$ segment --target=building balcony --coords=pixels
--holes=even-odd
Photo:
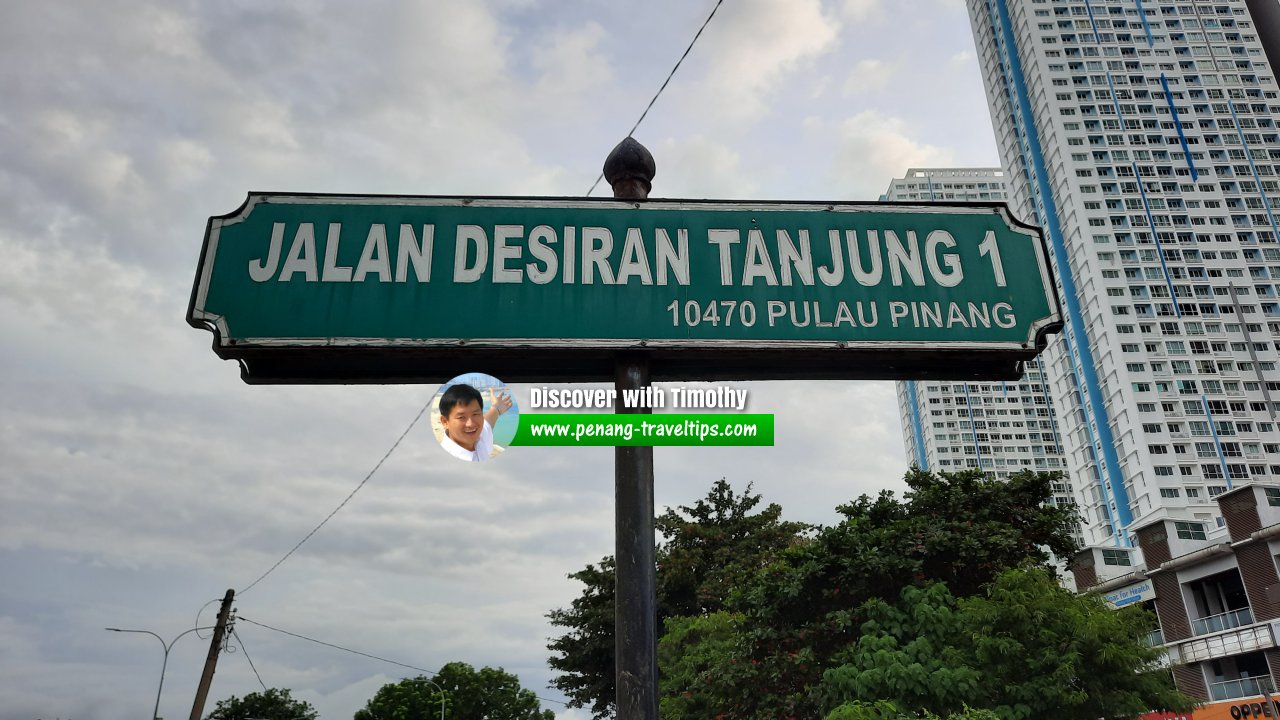
[[[1244,626],[1254,622],[1250,607],[1236,610],[1195,620],[1191,624],[1193,635],[1199,636]]]
[[[1238,698],[1258,696],[1264,693],[1271,693],[1275,691],[1274,686],[1269,678],[1258,677],[1256,678],[1245,678],[1209,684],[1208,688],[1212,701],[1218,701]]]
[[[1184,641],[1166,646],[1167,651],[1175,663],[1203,662],[1275,647],[1276,645],[1269,625],[1255,625],[1249,627]]]

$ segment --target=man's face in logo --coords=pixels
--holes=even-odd
[[[442,415],[442,423],[448,436],[460,446],[468,450],[474,450],[484,425],[484,418],[481,404],[473,399],[468,403],[460,403],[454,406],[448,415]]]

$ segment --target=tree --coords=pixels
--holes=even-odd
[[[658,664],[661,677],[660,716],[663,720],[680,720],[686,718],[712,718],[716,716],[714,704],[701,689],[707,685],[712,675],[733,658],[741,635],[742,616],[722,611],[703,616],[679,617],[669,618],[657,649]]]
[[[410,678],[384,685],[366,704],[365,708],[358,710],[354,716],[354,720],[437,720],[443,716],[448,717],[448,697],[443,692],[442,686],[432,685],[433,681],[421,675],[415,678]]]
[[[253,718],[259,718],[265,720],[317,720],[317,710],[307,702],[293,699],[288,689],[269,688],[260,693],[254,692],[240,698],[233,696],[226,700],[218,701],[214,709],[206,716],[206,720],[247,720]]]
[[[867,602],[861,637],[840,657],[841,666],[825,671],[821,692],[828,707],[883,699],[913,715],[928,712],[951,718],[971,707],[986,709],[1002,720],[1068,720],[1087,717],[1133,718],[1152,709],[1189,710],[1193,702],[1173,689],[1170,673],[1159,665],[1161,651],[1144,643],[1152,619],[1137,606],[1113,611],[1095,595],[1076,595],[1064,589],[1043,569],[1014,569],[1001,574],[982,595],[956,599],[943,583],[924,588],[908,586],[895,606],[878,599]]]
[[[606,556],[596,565],[588,565],[582,570],[568,576],[583,583],[584,588],[581,595],[573,600],[569,609],[554,609],[547,615],[551,624],[568,630],[565,634],[550,641],[547,647],[553,653],[547,663],[560,673],[552,683],[568,697],[570,707],[587,707],[597,719],[611,716],[615,693],[614,617],[615,601],[615,569],[613,556]]]
[[[535,693],[522,687],[518,677],[500,668],[485,667],[477,670],[467,663],[453,662],[445,665],[430,681],[422,676],[384,685],[366,705],[354,715],[354,720],[436,720],[441,717],[441,703],[444,707],[444,717],[450,720],[555,720],[554,712],[541,710],[539,700]]]
[[[868,599],[896,602],[905,587],[944,582],[958,598],[977,594],[1004,570],[1029,563],[1048,567],[1049,551],[1066,558],[1074,552],[1074,511],[1047,505],[1053,474],[1022,472],[1004,481],[989,480],[980,472],[934,474],[914,469],[904,478],[910,491],[900,500],[887,490],[874,499],[866,496],[838,508],[844,519],[835,526],[820,528],[810,542],[793,544],[730,596],[729,609],[743,617],[738,638],[717,638],[719,646],[733,651],[687,699],[726,717],[749,720],[821,716],[822,708],[815,691],[821,683],[823,671],[836,665],[839,654],[858,640]]]
[[[655,518],[655,527],[665,540],[657,549],[657,606],[659,629],[668,617],[705,615],[723,610],[730,595],[747,583],[748,578],[802,538],[806,524],[781,520],[781,507],[773,503],[758,510],[762,498],[749,487],[738,495],[724,479],[715,482],[705,498],[690,507],[680,506]],[[569,706],[589,708],[596,719],[611,716],[615,693],[614,634],[614,559],[610,556],[569,576],[585,584],[584,590],[568,609],[555,609],[548,614],[551,623],[568,631],[548,644],[551,667],[560,672],[553,684],[570,698]]]
[[[866,618],[861,627],[861,636],[835,659],[839,666],[825,671],[820,692],[826,706],[838,709],[851,703],[886,701],[895,709],[927,710],[946,714],[973,702],[981,695],[982,674],[968,662],[958,645],[975,639],[965,637],[965,624],[957,608],[957,601],[943,583],[924,588],[909,586],[903,589],[900,603],[892,604],[874,598],[863,605],[861,614]]]
[[[855,701],[842,705],[827,716],[824,720],[940,720],[938,716],[926,711],[919,714],[901,712],[891,701],[877,701],[869,703]],[[988,710],[980,710],[966,709],[965,711],[948,715],[945,720],[1000,720],[999,716]]]
[[[752,493],[752,484],[739,496],[723,478],[713,484],[705,499],[700,499],[691,507],[682,506],[668,510],[655,519],[655,527],[664,539],[657,555],[657,581],[659,612],[663,617],[690,616],[719,612],[725,608],[732,593],[744,586],[757,571],[775,559],[785,550],[801,541],[809,526],[803,523],[781,520],[782,507],[772,503],[757,511],[763,497]]]

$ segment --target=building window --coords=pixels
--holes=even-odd
[[[1124,550],[1108,549],[1102,549],[1102,557],[1105,565],[1118,566],[1131,566],[1131,561],[1128,552]]]
[[[1177,536],[1182,539],[1193,540],[1206,540],[1207,537],[1202,523],[1178,521],[1174,523]]]
[[[1280,488],[1264,488],[1267,501],[1269,506],[1280,506]]]

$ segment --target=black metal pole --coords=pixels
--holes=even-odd
[[[615,452],[615,511],[616,527],[615,550],[616,567],[615,612],[616,720],[658,720],[655,535],[654,530],[654,472],[652,447],[616,447]],[[618,199],[646,200],[656,170],[652,154],[629,136],[616,147],[605,162],[604,173]],[[618,413],[650,412],[648,408],[625,407],[626,390],[636,392],[650,385],[650,370],[647,356],[640,352],[625,352],[615,355],[615,384]]]
[[[656,720],[658,707],[656,653],[656,580],[654,518],[654,472],[652,447],[616,447],[615,452],[616,583],[615,640],[617,720]],[[649,368],[646,358],[620,354],[616,361],[616,387],[619,399],[618,412],[636,412],[640,410],[622,407],[623,389],[637,390],[649,385]]]

